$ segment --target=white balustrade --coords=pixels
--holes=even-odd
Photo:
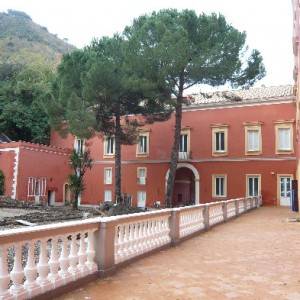
[[[235,200],[230,200],[228,201],[227,202],[227,218],[230,218],[236,216],[236,209]]]
[[[113,217],[99,218],[26,228],[5,230],[0,232],[0,300],[21,299],[29,299],[77,280],[100,271],[105,273],[116,265],[147,253],[166,245],[176,244],[180,239],[219,223],[260,205],[261,201],[261,197],[242,198],[172,209],[167,209],[144,213]]]
[[[163,214],[157,217],[152,213],[145,213],[146,218],[142,219],[139,217],[143,214],[136,215],[137,219],[132,216],[132,221],[123,223],[121,218],[115,230],[115,263],[117,264],[143,254],[167,244],[170,243],[171,239],[169,234],[170,230],[169,223],[169,218],[170,214]]]
[[[68,283],[79,278],[84,277],[97,271],[97,267],[94,261],[95,253],[93,241],[94,232],[99,228],[99,217],[96,222],[77,221],[59,224],[44,225],[31,228],[13,229],[0,232],[0,300],[13,299],[29,299]]]
[[[218,203],[217,202],[213,203],[210,203],[209,210],[209,225],[214,225],[219,223],[223,221],[224,221],[224,217],[223,212],[222,203]]]
[[[180,212],[179,230],[179,234],[180,238],[190,235],[201,230],[205,227],[204,221],[204,217],[203,213],[204,211],[205,205],[199,205],[193,208],[183,208]]]

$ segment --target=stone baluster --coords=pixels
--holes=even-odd
[[[29,298],[31,298],[38,294],[40,291],[40,287],[37,282],[36,280],[37,276],[37,267],[35,261],[34,253],[35,247],[35,241],[30,241],[27,243],[28,247],[28,255],[26,265],[24,269],[25,279],[24,286],[27,291]]]
[[[90,273],[95,272],[98,268],[96,263],[95,262],[95,255],[94,238],[94,231],[90,230],[89,232],[88,230],[88,238],[87,255],[87,266],[89,270]]]
[[[58,241],[58,237],[53,237],[51,241],[51,250],[49,263],[50,273],[49,272],[48,278],[52,284],[54,288],[58,287],[61,284],[60,279],[59,272],[58,274],[59,268],[59,260]]]
[[[85,276],[88,272],[88,270],[86,264],[87,259],[86,246],[85,236],[85,232],[81,232],[80,235],[80,242],[78,256],[78,262],[79,260],[78,268],[81,274],[81,276]]]
[[[10,275],[9,277],[8,268],[7,258],[8,254],[8,245],[1,245],[0,248],[0,295],[0,300],[12,299],[11,295],[9,291]]]
[[[23,248],[21,243],[17,243],[14,247],[15,251],[14,259],[14,263],[12,271],[10,273],[10,277],[12,281],[12,285],[10,289],[12,295],[16,298],[24,298],[27,292],[26,291],[23,285],[24,271],[23,272],[22,261],[22,248]]]
[[[68,271],[69,264],[68,253],[68,239],[66,236],[62,236],[61,239],[62,243],[62,247],[61,252],[59,259],[60,269],[59,274],[65,284],[70,281],[70,274]]]
[[[51,287],[51,283],[48,278],[49,270],[48,258],[47,253],[47,239],[41,239],[40,242],[40,249],[39,260],[37,266],[38,273],[39,275],[37,279],[38,284],[39,284],[43,292],[45,292]]]
[[[68,270],[71,275],[72,273],[73,280],[76,280],[78,276],[78,270],[77,266],[78,262],[78,253],[77,238],[77,234],[72,234],[71,237],[71,244],[69,258],[69,268]]]

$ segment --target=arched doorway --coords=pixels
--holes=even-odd
[[[194,204],[200,204],[200,177],[197,169],[192,165],[188,163],[178,163],[176,173],[173,193],[172,202],[172,206],[178,206]],[[169,169],[166,175],[166,188],[167,186],[167,181],[169,174]]]

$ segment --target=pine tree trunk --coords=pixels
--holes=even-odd
[[[116,115],[116,122],[115,141],[115,198],[117,203],[119,203],[121,199],[121,128],[120,115]]]
[[[169,176],[167,182],[167,186],[166,197],[165,202],[167,207],[172,207],[172,199],[175,179],[178,160],[178,156],[180,139],[181,132],[182,110],[182,100],[183,88],[183,84],[180,85],[179,93],[177,97],[177,100],[175,112],[175,122],[174,141],[171,154],[170,167]]]

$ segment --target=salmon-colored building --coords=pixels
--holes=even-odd
[[[190,95],[191,105],[184,107],[178,166],[173,197],[173,205],[181,205],[214,201],[247,196],[262,195],[264,204],[273,205],[290,205],[292,181],[296,176],[297,165],[295,120],[296,116],[296,102],[292,86],[279,86],[275,87],[263,87],[227,92],[217,92],[208,98],[198,95]],[[4,171],[6,178],[6,194],[16,199],[32,201],[42,200],[54,204],[61,204],[70,197],[66,180],[71,172],[67,156],[72,148],[81,148],[83,144],[88,148],[94,161],[92,169],[85,176],[86,189],[81,196],[81,205],[98,205],[101,201],[114,201],[114,139],[97,136],[85,142],[70,136],[63,140],[56,131],[51,134],[51,146],[37,145],[23,142],[0,144],[0,168]],[[163,206],[167,179],[174,126],[174,117],[167,121],[152,124],[141,128],[136,146],[122,146],[122,191],[131,197],[133,204],[141,207],[159,205]]]

